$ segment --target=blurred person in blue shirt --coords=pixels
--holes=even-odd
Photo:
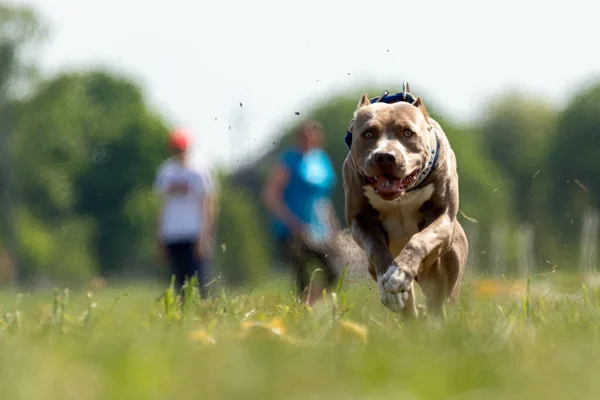
[[[338,251],[334,243],[339,226],[331,199],[332,190],[337,182],[337,177],[330,159],[321,146],[324,137],[321,125],[313,121],[307,121],[301,125],[295,136],[296,144],[284,150],[267,180],[263,193],[264,204],[272,214],[272,230],[285,261],[290,264],[294,271],[298,295],[302,295],[308,288],[310,279],[307,269],[310,260],[317,260],[325,273],[328,289],[334,284],[338,275]],[[316,297],[309,293],[306,298],[309,303],[313,303],[319,295],[318,291]]]

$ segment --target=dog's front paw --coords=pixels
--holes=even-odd
[[[412,282],[414,278],[413,274],[406,269],[392,265],[381,278],[382,287],[386,292],[395,294],[408,291]]]
[[[382,285],[381,278],[378,282],[379,289],[381,301],[383,305],[393,312],[400,312],[405,306],[406,302],[408,299],[408,292],[396,293],[390,293],[385,290]]]

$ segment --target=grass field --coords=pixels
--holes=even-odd
[[[8,291],[0,292],[0,400],[25,399],[371,399],[600,399],[600,293],[589,280],[586,285],[580,277],[554,275],[533,277],[529,291],[525,281],[466,279],[459,306],[447,310],[445,323],[429,318],[410,323],[404,322],[380,305],[376,288],[369,282],[345,282],[335,297],[329,295],[311,310],[296,303],[289,293],[289,282],[280,282],[252,290],[226,291],[203,303],[191,296],[183,310],[164,288],[142,284],[120,287],[108,286],[88,296],[85,292],[43,291],[22,295]]]

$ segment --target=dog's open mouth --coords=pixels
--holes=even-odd
[[[375,177],[367,177],[368,182],[375,190],[379,196],[385,199],[390,199],[402,194],[416,179],[420,169],[418,168],[403,178],[399,178],[390,174],[385,173]]]

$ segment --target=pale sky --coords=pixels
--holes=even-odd
[[[413,93],[436,102],[450,117],[460,120],[477,118],[482,100],[507,87],[518,87],[538,94],[559,105],[600,69],[598,10],[593,1],[465,1],[311,0],[295,1],[239,0],[203,1],[181,0],[17,0],[37,8],[50,26],[50,36],[40,55],[41,64],[48,74],[62,69],[94,65],[103,65],[135,77],[142,85],[150,101],[172,124],[188,126],[195,136],[194,156],[200,165],[223,164],[236,165],[262,146],[269,145],[282,126],[296,118],[327,93],[369,81],[379,88],[378,93],[368,93],[373,98],[383,90],[400,91],[402,87],[392,86],[408,79]],[[341,146],[344,132],[339,131]]]

